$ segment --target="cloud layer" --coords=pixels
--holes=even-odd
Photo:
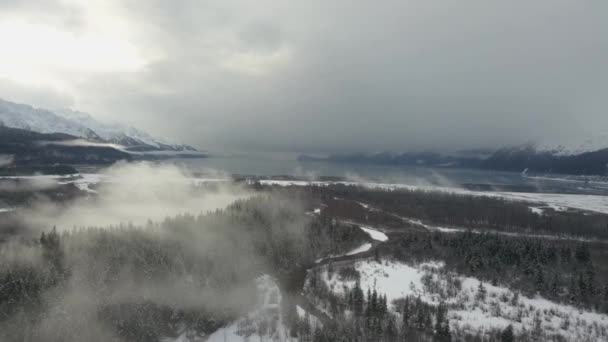
[[[215,184],[196,184],[193,178],[183,170],[174,166],[166,165],[161,166],[143,162],[140,163],[117,164],[104,171],[101,177],[102,182],[96,186],[97,195],[83,199],[67,206],[48,201],[39,201],[30,208],[24,208],[20,213],[20,218],[30,226],[46,230],[55,225],[60,229],[68,229],[94,226],[99,227],[126,225],[144,225],[150,220],[157,222],[167,217],[187,213],[197,215],[224,208],[234,201],[252,196],[250,192],[239,186],[222,182]],[[51,186],[42,179],[30,185],[39,188]]]
[[[7,80],[1,96],[38,105],[67,106],[87,111],[109,120],[119,120],[214,151],[244,151],[329,153],[334,152],[493,147],[532,139],[560,143],[599,133],[607,124],[608,72],[604,65],[608,57],[608,5],[602,1],[541,0],[530,2],[445,1],[438,3],[423,0],[375,2],[325,1],[292,2],[229,0],[203,2],[192,0],[168,1],[92,1],[85,6],[71,1],[4,1],[0,1],[0,25],[13,30],[9,55],[0,58],[0,78]],[[45,59],[45,45],[36,34],[42,27],[60,48]],[[19,57],[23,54],[36,54],[25,59]]]

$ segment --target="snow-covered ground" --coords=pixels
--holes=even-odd
[[[345,253],[336,255],[332,254],[329,255],[318,259],[314,262],[316,263],[320,263],[325,260],[342,257],[347,256],[351,256],[366,252],[370,250],[373,246],[372,243],[368,242],[364,243],[360,246],[353,249]]]
[[[485,300],[476,299],[480,280],[469,277],[461,277],[461,289],[454,298],[448,301],[454,305],[455,309],[450,310],[449,317],[453,326],[457,326],[470,331],[483,331],[492,328],[504,329],[511,323],[517,332],[525,329],[529,331],[534,330],[535,324],[539,324],[546,335],[562,335],[570,341],[599,341],[608,339],[608,315],[582,310],[571,306],[559,304],[540,297],[531,298],[521,295],[516,298],[514,293],[506,288],[484,283],[487,293]],[[435,277],[439,282],[444,281],[439,277]]]
[[[296,306],[298,317],[303,320],[306,320],[310,327],[314,329],[318,327],[322,328],[323,325],[321,321],[315,316],[309,313],[304,309],[298,305]]]
[[[360,226],[360,230],[361,229],[365,232],[374,240],[378,241],[383,242],[388,240],[388,236],[384,233],[376,229],[370,227],[364,226]]]
[[[81,190],[92,193],[96,193],[96,190],[91,189],[91,185],[95,185],[101,183],[106,177],[102,174],[79,174],[79,178],[71,182],[77,187]]]
[[[551,176],[532,176],[525,174],[524,175],[526,178],[533,179],[553,181],[563,182],[578,183],[597,185],[603,186],[608,185],[608,178],[605,176],[589,176],[573,175]]]
[[[404,189],[411,190],[434,191],[447,192],[456,194],[504,198],[509,200],[529,202],[535,204],[541,204],[558,211],[565,210],[569,208],[604,213],[608,213],[608,196],[569,194],[535,193],[511,192],[488,192],[474,191],[458,188],[431,186],[418,186],[405,184],[381,183],[333,182],[277,180],[260,180],[260,184],[286,186],[326,186],[332,184],[357,185],[374,189],[393,190]],[[17,178],[53,182],[61,184],[73,183],[84,191],[93,192],[90,186],[105,181],[114,181],[101,174],[91,174],[83,173],[72,175],[61,176],[53,175],[43,175],[16,177],[0,177],[4,178]],[[188,179],[195,185],[212,182],[225,182],[230,180],[226,177],[211,177],[207,178],[194,178]]]
[[[390,215],[403,221],[413,225],[418,226],[430,231],[438,231],[444,233],[455,233],[470,232],[478,234],[487,233],[508,236],[513,236],[557,240],[572,240],[588,242],[599,242],[608,243],[608,241],[582,237],[578,236],[549,234],[533,234],[517,232],[509,232],[490,229],[485,229],[481,230],[458,227],[444,227],[425,223],[418,219],[414,219],[387,212],[371,206],[362,202],[356,202],[368,210],[375,211]],[[543,215],[546,209],[550,208],[556,211],[568,210],[566,208],[553,205],[540,207],[529,206],[531,211],[539,215]],[[352,224],[358,224],[357,222],[344,220],[344,222]],[[362,226],[363,231],[374,228],[367,227],[365,230]]]
[[[362,290],[375,289],[381,294],[386,294],[389,303],[406,296],[415,296],[430,304],[437,305],[441,302],[447,303],[449,308],[448,317],[452,328],[459,331],[482,332],[492,329],[503,329],[511,323],[517,332],[532,331],[538,324],[547,338],[554,335],[561,335],[569,341],[606,341],[608,337],[608,315],[583,310],[567,305],[559,304],[540,297],[532,298],[516,294],[508,288],[483,284],[487,294],[482,298],[478,295],[479,279],[461,276],[441,269],[445,266],[440,262],[430,262],[417,265],[412,265],[396,262],[366,260],[353,263],[360,275],[360,282]],[[327,265],[322,267],[321,278],[332,292],[343,295],[346,290],[354,288],[355,280],[339,280],[338,272],[329,274]],[[397,309],[394,305],[390,305],[391,310]]]
[[[608,240],[602,240],[569,235],[545,234],[535,234],[516,232],[511,232],[488,229],[479,230],[477,229],[469,229],[454,227],[445,227],[426,224],[419,220],[403,218],[406,221],[412,224],[417,225],[431,231],[438,231],[444,233],[456,233],[471,232],[477,234],[482,234],[486,233],[514,237],[523,237],[554,240],[574,240],[584,242],[597,242],[608,243]]]
[[[544,210],[542,208],[534,207],[530,206],[532,207],[529,207],[530,211],[540,216],[542,216],[544,214]]]
[[[239,342],[260,341],[295,342],[296,340],[289,337],[288,330],[283,322],[283,318],[281,312],[281,302],[282,298],[280,290],[275,280],[271,276],[265,275],[258,278],[256,282],[258,297],[258,303],[255,310],[206,337],[196,338],[190,331],[185,331],[178,337],[174,339],[164,339],[164,342],[190,342],[195,341],[218,342]],[[303,309],[299,308],[298,313],[305,317],[306,313]],[[317,318],[313,316],[308,315],[311,322],[316,322]]]
[[[319,263],[325,259],[336,258],[334,257],[350,256],[355,255],[369,251],[373,247],[372,243],[367,242],[358,247],[351,250],[344,254],[340,255],[331,255],[325,258],[316,259],[316,263]],[[380,231],[370,227],[360,226],[360,228],[365,232],[374,240],[378,241],[383,242],[388,240],[388,236]]]
[[[564,211],[569,208],[583,210],[592,211],[600,213],[608,213],[608,196],[573,194],[530,193],[502,192],[470,192],[474,195],[493,197],[500,197],[511,200],[545,204],[549,207],[557,211]]]
[[[386,295],[389,304],[394,300],[408,296],[421,296],[425,295],[422,279],[429,268],[441,268],[444,264],[437,262],[432,262],[426,263],[413,267],[403,263],[385,262],[380,263],[368,260],[354,262],[354,266],[360,274],[360,282],[361,288],[365,291],[376,288],[379,292]],[[347,281],[340,279],[337,273],[329,274],[326,266],[321,272],[321,278],[328,286],[332,292],[343,294],[346,290],[355,287],[356,280],[349,280]],[[426,301],[433,302],[433,299],[429,297]]]
[[[608,213],[608,196],[573,194],[539,193],[511,192],[492,192],[474,191],[461,188],[432,186],[423,186],[403,184],[388,183],[358,182],[332,182],[310,181],[272,180],[261,180],[260,184],[284,186],[327,186],[331,184],[356,185],[376,189],[380,189],[389,191],[402,189],[409,190],[434,191],[445,192],[463,195],[494,197],[504,198],[509,200],[530,202],[531,203],[542,203],[560,210],[567,208],[592,211],[602,213]]]
[[[345,255],[349,256],[354,255],[365,252],[371,249],[372,248],[372,244],[370,243],[364,243],[364,244],[346,253]]]

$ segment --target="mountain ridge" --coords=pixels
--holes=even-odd
[[[600,144],[581,144],[579,148],[567,148],[563,145],[559,148],[554,146],[529,143],[505,147],[492,151],[474,151],[451,154],[444,154],[436,152],[408,152],[399,154],[386,152],[371,154],[358,153],[346,154],[335,154],[323,157],[300,155],[297,160],[304,161],[321,161],[345,163],[359,163],[393,165],[407,165],[431,167],[459,167],[516,172],[520,172],[579,175],[595,175],[604,176],[608,174],[608,140],[605,145]]]
[[[61,164],[87,164],[91,165],[110,164],[122,160],[133,160],[133,155],[115,148],[110,145],[98,143],[81,144],[75,142],[80,138],[63,133],[43,133],[17,128],[8,127],[0,124],[0,156],[5,156],[4,168],[31,166],[45,166]]]
[[[0,121],[7,127],[16,128],[41,133],[62,133],[85,139],[92,142],[114,144],[124,146],[126,150],[137,152],[161,151],[182,152],[189,151],[194,152],[198,150],[188,145],[171,143],[153,136],[139,129],[118,124],[108,124],[99,121],[89,114],[71,110],[53,111],[0,99]]]

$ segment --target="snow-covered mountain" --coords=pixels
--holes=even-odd
[[[118,124],[110,124],[102,123],[96,120],[90,115],[86,113],[70,110],[61,110],[56,113],[69,120],[85,127],[89,128],[106,141],[115,144],[127,146],[131,150],[135,150],[144,151],[153,149],[154,150],[187,151],[196,151],[193,147],[187,145],[172,143],[160,138],[154,137],[147,133],[139,129]]]
[[[572,141],[567,143],[553,144],[544,142],[544,143],[535,144],[536,150],[540,152],[549,152],[557,156],[569,156],[598,151],[604,149],[608,149],[608,133],[589,137],[576,141]]]
[[[92,141],[101,141],[102,139],[94,131],[87,127],[78,123],[65,118],[47,110],[34,108],[28,105],[14,103],[0,99],[0,120],[6,127],[17,128],[40,133],[62,133],[85,138]]]
[[[153,137],[149,134],[138,129],[117,124],[107,124],[98,121],[88,114],[70,110],[51,111],[0,99],[0,121],[7,127],[17,128],[42,133],[63,133],[72,135],[96,142],[106,142],[125,146],[128,150],[137,151],[197,151],[192,147],[187,145],[171,143],[159,138]]]
[[[481,162],[480,167],[498,170],[521,172],[525,170],[535,173],[546,173],[580,175],[599,175],[603,176],[608,175],[608,145],[592,144],[571,145],[572,149],[564,146],[556,147],[529,143],[518,146],[508,147],[497,150],[494,154]]]

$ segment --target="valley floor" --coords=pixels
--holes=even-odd
[[[365,341],[391,341],[390,336],[414,334],[424,340],[438,337],[443,319],[453,340],[490,340],[510,329],[519,340],[608,341],[608,307],[601,306],[608,302],[608,257],[602,232],[596,236],[591,228],[580,236],[555,233],[528,231],[538,220],[574,222],[600,226],[608,222],[608,196],[511,192],[486,192],[452,188],[373,183],[299,181],[267,179],[241,182],[251,191],[275,195],[279,193],[305,200],[307,211],[299,213],[324,228],[345,248],[316,256],[307,264],[300,264],[295,289],[289,287],[284,279],[265,274],[256,279],[257,303],[249,313],[228,322],[211,334],[201,335],[184,327],[177,337],[165,337],[163,342],[218,341],[332,341],[322,337],[337,326]],[[424,211],[418,216],[408,216],[390,209],[395,208],[418,214],[416,203],[400,206],[416,196],[429,201],[465,201],[469,198],[505,199],[487,212],[497,217],[478,217],[475,210],[470,210],[470,221],[477,223],[477,227],[431,223],[451,215],[447,210],[432,218]],[[75,187],[81,196],[97,196],[104,183],[122,183],[123,179],[100,174],[79,174],[67,176],[34,176],[17,178],[34,183],[38,189],[48,189],[56,185]],[[487,259],[505,251],[501,247],[510,243],[535,256],[529,261],[522,255],[508,256],[519,261],[498,266],[508,271],[500,271]],[[503,212],[523,217],[534,222],[525,227],[500,225]],[[175,180],[198,186],[231,181],[225,178],[192,178]],[[478,256],[457,249],[471,242],[486,243]],[[18,205],[0,207],[0,216],[21,210]],[[399,197],[399,190],[411,191],[410,197]],[[482,229],[485,220],[495,225]],[[433,198],[434,192],[447,196]],[[456,260],[455,255],[462,256],[468,260]],[[388,198],[382,193],[391,193],[395,198]],[[315,242],[333,245],[335,241]],[[529,290],[538,284],[538,291]],[[408,317],[421,314],[420,319]],[[18,179],[4,176],[3,180]]]

